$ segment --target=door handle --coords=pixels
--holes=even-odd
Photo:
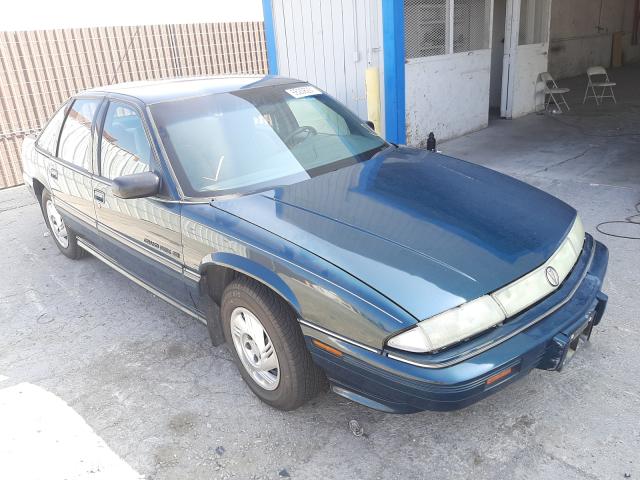
[[[53,179],[58,179],[58,173],[56,169],[55,168],[51,168],[50,171],[50,177]]]
[[[105,195],[104,191],[98,189],[94,189],[94,198],[97,202],[102,203],[106,202],[105,201]]]

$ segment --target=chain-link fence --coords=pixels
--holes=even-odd
[[[453,50],[454,53],[485,49],[489,48],[489,28],[490,24],[491,2],[488,0],[454,0]]]
[[[19,157],[21,141],[24,136],[38,131],[61,103],[78,91],[97,86],[128,81],[190,76],[236,74],[263,74],[267,72],[266,46],[262,21],[200,24],[89,28],[39,31],[0,32],[0,189],[22,183]]]
[[[489,31],[491,7],[491,0],[404,0],[405,47],[405,56],[409,59],[456,53],[489,48]]]
[[[519,45],[523,45],[541,43],[545,41],[548,35],[549,17],[549,0],[521,0],[520,12]]]
[[[443,0],[405,0],[404,6],[405,40],[405,52],[406,58],[418,58],[445,54],[448,40],[448,15],[447,2]]]

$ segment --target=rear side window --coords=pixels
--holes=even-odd
[[[60,137],[57,156],[61,159],[89,171],[91,170],[92,160],[92,123],[101,100],[95,99],[79,99],[74,102],[69,110],[64,123]]]
[[[152,170],[152,157],[151,148],[141,119],[136,110],[128,105],[111,101],[105,118],[102,136],[100,153],[101,157],[101,175],[109,179],[113,179],[119,176],[144,172]]]
[[[59,135],[66,111],[66,105],[57,111],[40,135],[37,141],[37,146],[52,155],[56,155],[56,149]]]

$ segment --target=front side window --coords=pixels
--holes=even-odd
[[[61,127],[65,117],[66,109],[66,105],[59,109],[51,119],[40,135],[37,141],[37,146],[50,154],[55,155]]]
[[[388,145],[343,106],[316,88],[306,84],[284,85],[259,87],[151,105],[150,109],[162,141],[186,194],[190,196],[213,196],[230,193],[246,193],[302,180],[367,159]]]
[[[106,113],[101,140],[100,159],[101,176],[111,179],[124,175],[152,171],[152,153],[142,120],[136,110],[131,106],[117,102],[111,102]]]
[[[97,99],[79,99],[74,101],[69,110],[65,119],[60,136],[57,154],[58,158],[84,169],[90,171],[92,166],[92,125],[94,117],[101,100]]]

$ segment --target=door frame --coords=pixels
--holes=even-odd
[[[507,0],[506,4],[504,45],[503,60],[500,117],[510,119],[512,118],[514,90],[515,86],[515,71],[517,64],[517,58],[519,37],[520,15],[521,0]]]
[[[502,84],[501,94],[500,117],[508,119],[513,118],[513,109],[515,94],[515,82],[517,70],[519,51],[519,47],[520,23],[522,0],[506,0],[505,29],[505,37],[503,59]],[[550,34],[550,25],[552,0],[548,0],[546,15],[546,37],[543,42],[529,45],[539,45],[549,44]]]

